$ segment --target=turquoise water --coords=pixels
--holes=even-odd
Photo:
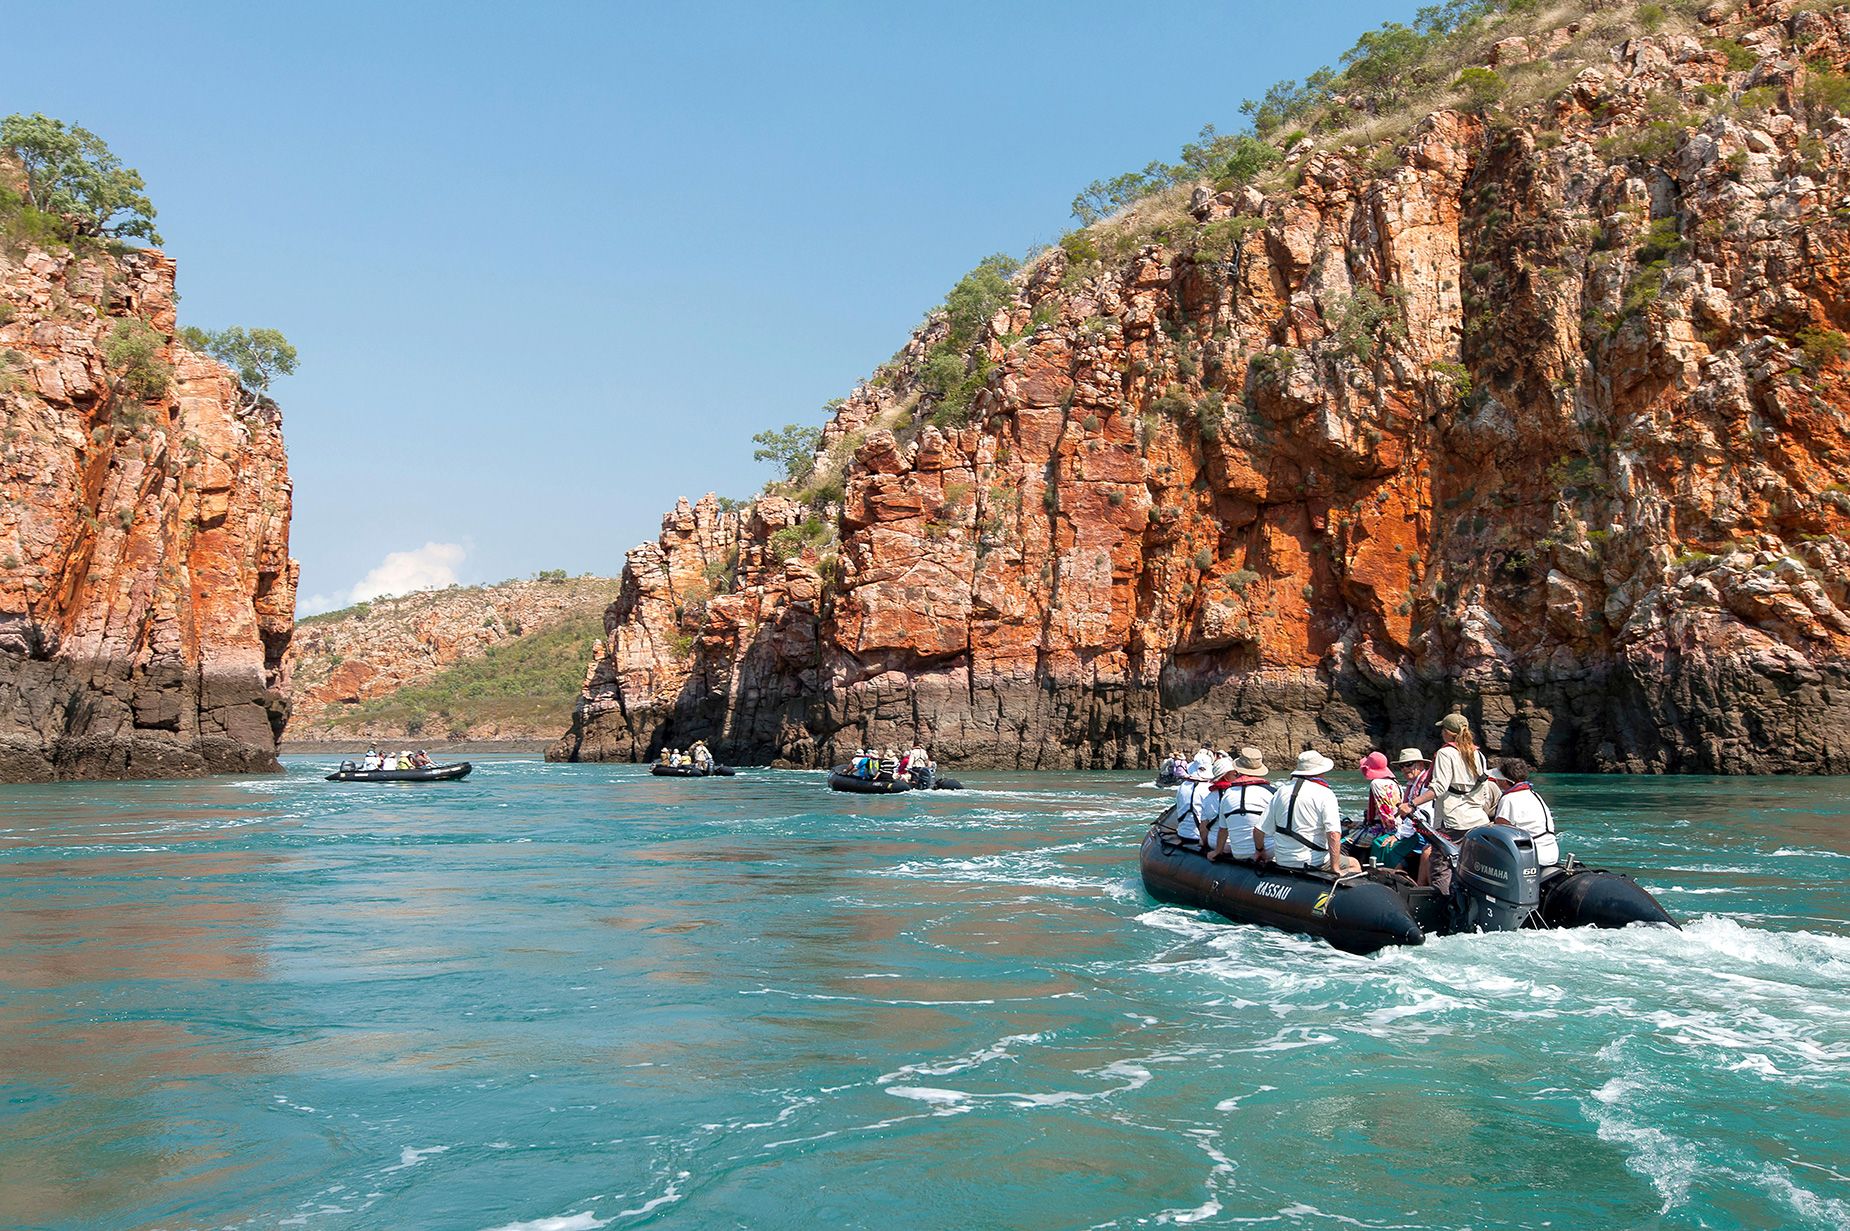
[[[749,772],[731,780],[658,781],[631,767],[561,766],[487,758],[465,784],[381,787],[325,784],[319,760],[293,760],[283,779],[0,788],[0,1226],[72,1229],[271,1227],[574,1231],[641,1226],[702,1228],[1471,1227],[1842,1227],[1850,1220],[1850,815],[1845,781],[1557,779],[1547,790],[1574,851],[1642,874],[1688,929],[1453,938],[1369,958],[1151,903],[1137,881],[1136,842],[1163,797],[1128,775],[965,775],[974,791],[888,799],[831,796],[820,774]]]

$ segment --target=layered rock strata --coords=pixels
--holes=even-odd
[[[1587,45],[1571,28],[1497,46],[1499,64],[1532,60],[1560,86],[1505,114],[1432,113],[1383,159],[1300,144],[1276,191],[1197,192],[1179,226],[1165,220],[1129,258],[1088,268],[1057,248],[1024,270],[970,356],[989,376],[967,423],[934,426],[922,360],[947,327],[930,323],[881,376],[846,399],[827,430],[823,458],[842,457],[841,496],[821,518],[780,495],[728,513],[710,499],[676,507],[657,542],[632,550],[574,721],[553,756],[634,759],[703,736],[727,759],[825,764],[851,745],[925,740],[954,763],[1052,768],[1136,766],[1202,738],[1289,754],[1308,739],[1342,755],[1432,741],[1432,721],[1457,704],[1479,721],[1488,746],[1558,770],[1850,773],[1850,361],[1850,126],[1822,91],[1850,61],[1850,10],[1752,3],[1708,10],[1703,29]]]
[[[42,247],[18,241],[0,250],[0,412],[0,782],[83,777],[156,777],[276,769],[275,747],[287,713],[284,655],[293,627],[296,569],[288,554],[291,489],[278,411],[244,392],[226,367],[175,343],[174,263],[158,252]]]

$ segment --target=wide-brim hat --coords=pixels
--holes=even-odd
[[[1262,751],[1255,747],[1247,746],[1239,749],[1237,757],[1234,761],[1234,769],[1242,774],[1263,775],[1270,773],[1264,762]]]
[[[1485,775],[1489,778],[1500,782],[1509,783],[1513,781],[1501,766],[1493,764],[1488,769]]]
[[[1334,768],[1334,764],[1329,758],[1314,750],[1304,750],[1298,758],[1291,775],[1301,777],[1314,777],[1328,772]]]
[[[1409,764],[1424,763],[1430,760],[1419,748],[1403,748],[1392,763],[1397,766]]]
[[[1374,750],[1358,762],[1358,769],[1366,779],[1371,780],[1392,777],[1393,773],[1384,754]]]

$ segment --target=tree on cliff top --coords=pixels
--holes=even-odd
[[[42,213],[68,218],[80,234],[102,238],[144,238],[157,245],[162,241],[154,225],[155,210],[144,192],[145,184],[140,173],[123,165],[101,138],[83,128],[36,114],[14,114],[0,121],[0,144],[19,160],[26,173],[26,203]]]
[[[756,434],[752,439],[758,447],[753,454],[754,460],[772,462],[784,470],[786,478],[793,482],[803,477],[813,466],[815,453],[820,440],[821,428],[792,423],[779,430],[767,430]]]
[[[297,361],[297,349],[276,329],[233,327],[215,332],[189,326],[181,329],[181,340],[191,349],[214,357],[234,370],[246,392],[245,412],[249,412],[266,400],[271,383],[277,376],[294,374]]]

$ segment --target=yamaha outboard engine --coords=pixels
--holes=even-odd
[[[1452,892],[1462,931],[1513,931],[1527,925],[1539,910],[1539,865],[1531,836],[1511,826],[1492,824],[1471,829],[1460,845]]]

